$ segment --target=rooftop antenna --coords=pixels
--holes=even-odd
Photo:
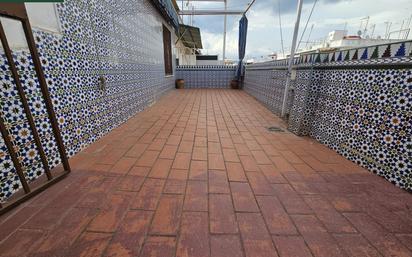
[[[412,20],[412,15],[411,15],[408,20],[408,23],[407,28],[411,28],[410,27]]]
[[[383,24],[386,24],[385,34],[384,38],[387,39],[389,39],[389,36],[390,28],[392,24],[392,22],[387,21]]]
[[[374,25],[371,25],[371,31],[370,38],[373,38],[376,26],[376,24],[372,24]]]
[[[307,26],[312,16],[314,10],[318,1],[319,0],[315,0],[311,9],[310,13],[306,22],[301,36],[297,45],[297,50],[299,50],[300,42],[301,44],[302,40],[307,28]]]
[[[405,39],[407,39],[408,38],[411,27],[412,18],[412,14],[409,18],[408,24],[406,28],[407,28],[407,31]]]
[[[283,40],[282,23],[281,15],[280,6],[280,0],[278,0],[278,14],[279,20],[280,36],[281,42],[282,52],[283,58],[285,57],[284,44]]]
[[[370,17],[371,16],[367,16],[363,18],[362,17],[359,30],[362,31],[362,30],[363,24],[364,26],[363,35],[366,35],[367,30]],[[364,25],[364,21],[366,21],[366,25],[365,23]]]
[[[310,30],[306,43],[305,48],[306,48],[309,42],[313,29],[315,24],[313,23]]]
[[[401,38],[401,34],[403,30],[403,25],[404,27],[405,20],[402,20],[402,22],[399,32],[398,40],[399,39]]]

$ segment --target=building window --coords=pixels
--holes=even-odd
[[[171,40],[171,33],[166,26],[163,25],[163,40],[164,52],[164,56],[165,74],[168,75],[173,75],[172,57]]]

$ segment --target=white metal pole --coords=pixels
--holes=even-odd
[[[224,15],[224,25],[223,42],[223,64],[225,64],[226,52],[226,41],[227,25],[227,15]],[[225,11],[227,11],[227,0],[225,0],[224,3],[225,7]]]
[[[300,22],[301,12],[302,10],[303,0],[298,0],[297,12],[297,16],[295,24],[293,37],[291,51],[289,58],[286,84],[285,86],[285,90],[283,100],[281,116],[284,117],[286,112],[286,109],[288,94],[289,89],[291,80],[291,75],[293,63],[296,47],[299,28]]]

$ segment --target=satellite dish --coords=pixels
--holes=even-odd
[[[362,35],[362,31],[360,29],[357,33],[358,36],[361,36]]]

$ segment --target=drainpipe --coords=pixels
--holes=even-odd
[[[297,16],[295,24],[293,37],[291,51],[288,62],[287,80],[286,81],[285,90],[283,100],[282,108],[281,117],[284,117],[286,113],[287,101],[288,97],[288,93],[291,81],[292,70],[293,62],[295,54],[297,41],[298,34],[300,22],[303,0],[298,0],[297,12]]]
[[[223,42],[223,65],[225,64],[226,52],[226,39],[227,23],[227,15],[224,15],[224,25]],[[225,0],[224,3],[225,7],[225,11],[227,11],[227,0]]]

